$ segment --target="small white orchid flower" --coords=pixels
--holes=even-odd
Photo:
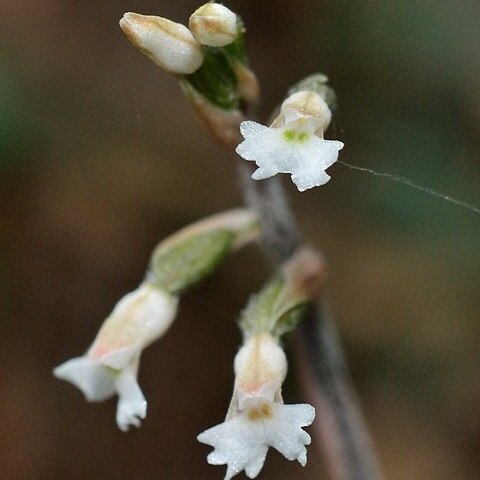
[[[234,391],[229,411],[225,422],[205,431],[198,436],[199,441],[216,448],[208,457],[208,462],[213,465],[227,465],[225,480],[228,480],[243,470],[249,478],[255,478],[262,469],[269,446],[275,448],[289,460],[298,460],[303,467],[307,463],[306,447],[311,441],[310,436],[301,428],[312,424],[315,414],[314,408],[306,404],[284,405],[281,394],[281,387],[287,371],[287,363],[285,355],[278,343],[270,334],[262,333],[250,337],[238,352],[234,365],[236,377]]]
[[[278,173],[290,173],[292,180],[300,192],[327,183],[331,177],[324,171],[338,159],[338,152],[345,145],[339,141],[324,140],[323,135],[331,120],[331,112],[327,105],[320,95],[312,91],[301,91],[292,95],[285,100],[281,107],[280,114],[270,127],[251,121],[241,122],[240,131],[245,140],[236,148],[236,152],[246,160],[255,161],[258,167],[251,177],[257,180],[268,178]]]
[[[89,402],[99,402],[107,399],[115,394],[119,396],[116,418],[118,426],[122,431],[127,431],[131,425],[139,427],[146,414],[147,403],[137,382],[137,371],[142,350],[165,332],[172,322],[176,314],[178,299],[165,291],[145,282],[139,288],[123,297],[117,304],[110,316],[106,319],[92,345],[84,356],[74,358],[55,368],[53,373],[57,378],[68,381],[79,388]]]

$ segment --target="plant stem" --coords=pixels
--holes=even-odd
[[[381,478],[369,437],[359,406],[357,396],[352,386],[343,351],[336,333],[333,322],[322,301],[318,301],[307,314],[301,325],[297,343],[300,361],[299,370],[308,394],[317,411],[317,432],[320,440],[331,480],[377,480]],[[262,182],[252,181],[250,166],[243,161],[239,167],[242,191],[247,204],[258,211],[263,225],[263,248],[274,263],[278,265],[289,259],[302,243],[302,237],[282,186],[277,176]]]

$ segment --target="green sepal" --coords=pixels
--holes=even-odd
[[[313,91],[319,94],[325,101],[332,111],[336,109],[337,103],[337,98],[335,92],[328,84],[328,77],[320,72],[309,76],[295,84],[288,90],[288,96],[301,91]]]
[[[307,302],[305,298],[295,297],[289,290],[285,280],[281,277],[277,277],[272,280],[258,293],[251,298],[247,306],[242,313],[240,321],[240,326],[244,335],[248,337],[254,334],[263,333],[269,333],[278,338],[289,332],[293,331],[305,312],[307,306]]]
[[[200,281],[210,274],[221,262],[231,249],[235,236],[234,232],[226,230],[215,230],[191,237],[171,244],[159,245],[152,255],[149,274],[149,281],[172,294],[177,294]]]
[[[181,77],[183,81],[185,81],[212,104],[218,107],[228,110],[235,110],[239,108],[241,100],[237,87],[238,81],[234,69],[235,65],[239,63],[247,65],[247,58],[245,44],[245,28],[242,19],[237,15],[237,38],[231,43],[223,47],[204,47],[205,58],[202,66],[192,74]]]
[[[286,334],[290,333],[294,331],[297,325],[303,318],[308,308],[308,302],[303,302],[305,303],[296,304],[282,315],[275,324],[274,328],[272,332],[273,336],[278,338],[282,337]]]
[[[213,47],[205,47],[205,58],[201,67],[192,74],[183,76],[183,79],[189,83],[195,90],[206,98],[212,104],[218,107],[228,110],[233,110],[238,109],[240,102],[240,97],[237,88],[237,79],[228,59],[221,49]]]
[[[245,34],[246,30],[243,22],[241,18],[237,14],[237,36],[235,40],[231,43],[221,48],[229,60],[231,63],[239,62],[247,65],[247,58],[245,40]]]

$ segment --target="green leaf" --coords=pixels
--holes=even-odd
[[[157,286],[173,294],[177,294],[200,281],[211,273],[220,263],[229,252],[235,235],[232,231],[224,230],[217,230],[197,235],[195,237],[164,246],[160,245],[154,252],[152,256],[150,268],[153,277],[151,281]]]

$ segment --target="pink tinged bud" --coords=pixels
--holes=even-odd
[[[191,32],[184,25],[176,23],[162,17],[141,15],[136,13],[127,12],[120,21],[120,27],[133,45],[139,49],[155,63],[168,72],[174,74],[190,74],[194,72],[202,65],[204,56],[201,46],[197,43]]]
[[[221,47],[231,44],[236,38],[238,33],[237,28],[236,14],[223,5],[216,3],[207,3],[196,10],[191,16],[189,20],[189,27],[197,41],[203,45],[215,47]]]

